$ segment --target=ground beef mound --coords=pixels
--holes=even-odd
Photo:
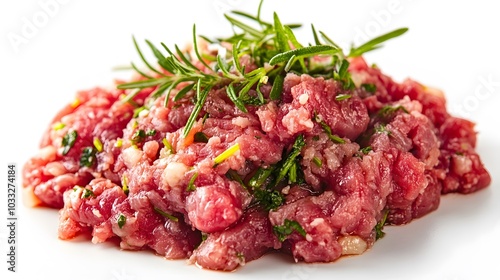
[[[476,136],[472,122],[449,115],[443,94],[411,80],[398,83],[375,67],[369,67],[361,57],[350,60],[349,71],[356,86],[354,90],[345,90],[338,81],[306,75],[287,74],[281,99],[258,106],[248,106],[248,112],[242,112],[229,100],[224,89],[212,89],[188,137],[181,136],[194,105],[188,100],[165,102],[164,97],[155,99],[150,95],[153,89],[140,91],[131,102],[122,102],[124,91],[98,88],[78,93],[74,102],[61,110],[47,129],[40,146],[40,152],[24,165],[23,184],[27,193],[32,194],[35,204],[60,209],[59,238],[69,239],[83,233],[91,234],[94,243],[118,238],[122,249],[133,250],[149,249],[169,259],[187,259],[205,268],[217,270],[232,270],[269,252],[280,251],[292,255],[295,261],[316,262],[331,262],[344,255],[362,254],[375,243],[384,224],[402,225],[437,209],[442,194],[455,192],[467,194],[489,186],[491,179],[475,150]],[[282,182],[266,193],[281,201],[270,209],[258,201],[263,192],[252,188],[249,183],[256,173],[281,165],[299,136],[305,141],[297,157],[299,179],[293,183]],[[217,165],[213,159],[237,143],[240,149]],[[90,151],[90,161],[82,165],[82,157]],[[270,86],[262,86],[262,93],[268,97]],[[67,148],[69,135],[77,136]],[[348,94],[350,98],[336,98]]]

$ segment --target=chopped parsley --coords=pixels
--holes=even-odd
[[[133,144],[137,144],[143,142],[147,136],[152,136],[156,135],[156,130],[154,129],[148,130],[146,131],[142,129],[138,129],[133,135],[131,139],[131,140]]]
[[[367,92],[371,93],[375,93],[377,89],[377,87],[373,84],[367,83],[363,83],[365,84],[361,84],[361,88],[362,88]]]
[[[122,229],[126,222],[126,216],[125,216],[122,214],[121,213],[117,220],[117,223],[120,229]]]
[[[73,146],[76,140],[78,133],[77,135],[77,131],[73,130],[68,132],[64,135],[64,136],[62,140],[62,145],[63,149],[62,151],[62,155],[66,155]]]
[[[214,159],[214,166],[215,166],[221,163],[228,158],[233,155],[238,151],[240,150],[240,148],[239,143],[235,143],[220,154],[216,157]]]
[[[297,164],[296,160],[305,144],[304,138],[302,134],[296,138],[294,143],[292,147],[292,151],[288,154],[288,156],[281,167],[278,173],[275,183],[275,185],[279,184],[288,174],[289,176],[289,171]],[[291,182],[292,181],[297,181],[292,178]]]
[[[84,199],[86,199],[91,197],[95,197],[95,195],[92,190],[85,188],[84,187],[81,198]]]
[[[386,125],[384,124],[379,124],[375,126],[375,132],[380,133],[384,133],[388,135],[391,135],[391,131],[390,131],[386,129]]]
[[[296,221],[285,219],[284,224],[280,226],[274,226],[273,229],[274,234],[276,235],[281,242],[285,241],[288,237],[290,235],[295,231],[299,234],[304,237],[306,236],[306,232],[300,224]]]
[[[285,202],[285,198],[283,194],[277,190],[263,189],[255,189],[253,194],[255,199],[256,203],[263,207],[266,211],[273,210],[277,209],[280,206]]]
[[[404,112],[405,113],[409,113],[409,112],[405,107],[401,105],[397,106],[386,105],[379,110],[378,115],[381,117],[385,117],[383,118],[389,117],[394,113],[400,110]]]
[[[96,161],[96,150],[92,147],[85,147],[82,152],[80,159],[80,166],[83,167],[92,167]]]
[[[369,152],[373,150],[371,146],[366,146],[368,147],[365,147],[361,149],[360,150],[361,153],[365,155],[369,153]]]
[[[146,132],[146,136],[155,136],[156,134],[156,130],[154,129],[150,129],[152,130],[147,130]]]
[[[299,165],[298,161],[294,161],[290,168],[288,172],[288,183],[290,184],[294,184],[299,182],[300,180],[301,182],[300,171],[301,171]]]
[[[260,167],[248,181],[248,186],[253,190],[254,202],[260,205],[267,211],[276,209],[285,202],[285,196],[278,190],[273,188],[277,186],[287,178],[287,184],[294,184],[303,182],[303,173],[300,167],[299,157],[302,149],[305,145],[305,143],[303,135],[299,135],[295,140],[290,152],[286,155],[282,161],[276,165],[272,165],[266,168]]]
[[[377,224],[374,229],[376,234],[376,240],[377,240],[384,237],[385,236],[385,232],[383,232],[383,229],[388,216],[389,212],[388,210],[385,210],[381,219]]]
[[[208,238],[208,234],[203,232],[201,234],[201,240],[202,242],[206,240]]]
[[[145,131],[141,129],[138,129],[133,135],[131,139],[132,143],[136,144],[141,142],[145,140],[146,135]]]

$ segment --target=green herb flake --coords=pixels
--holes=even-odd
[[[388,210],[385,210],[381,219],[377,224],[374,229],[376,234],[376,240],[377,240],[384,237],[385,236],[385,232],[383,232],[383,229],[388,216],[389,212]]]
[[[336,101],[341,101],[349,99],[353,96],[349,94],[341,94],[339,95],[338,95],[335,97]]]
[[[276,169],[275,165],[268,168],[261,168],[263,167],[258,168],[254,175],[252,176],[248,182],[248,184],[251,188],[256,189],[262,188],[268,179]]]
[[[84,199],[86,199],[91,197],[95,197],[95,195],[92,190],[85,188],[84,187],[81,198]]]
[[[127,196],[129,194],[128,179],[126,176],[127,175],[123,175],[121,179],[122,189]]]
[[[362,85],[361,83],[361,88],[362,88],[366,91],[370,93],[375,93],[377,89],[376,85],[368,83],[363,83]]]
[[[133,135],[131,139],[130,139],[133,144],[135,144],[143,142],[146,137],[146,132],[142,129],[138,129]]]
[[[274,226],[273,229],[274,234],[276,235],[281,242],[285,241],[288,237],[290,235],[295,231],[303,237],[306,237],[306,232],[300,224],[296,221],[285,219],[284,224],[280,226]]]
[[[385,118],[390,116],[400,110],[408,114],[409,112],[403,105],[396,106],[387,105],[383,107],[378,111],[378,115]]]
[[[243,253],[239,252],[236,254],[236,255],[240,263],[245,263],[245,257]]]
[[[176,217],[171,214],[165,212],[159,208],[158,207],[154,207],[154,211],[163,216],[164,217],[168,218],[169,219],[174,222],[178,222],[178,218]]]
[[[170,154],[174,154],[175,152],[173,147],[169,141],[165,138],[162,139],[162,143],[163,143],[165,148],[167,148],[170,153]]]
[[[203,232],[201,234],[201,240],[202,242],[206,240],[208,238],[208,234]]]
[[[324,120],[320,120],[318,116],[316,115],[314,118],[315,121],[318,122],[325,132],[330,140],[335,143],[340,144],[344,144],[346,143],[345,140],[336,135],[335,136],[332,132],[332,130],[330,127]]]
[[[305,145],[305,143],[303,135],[301,134],[296,138],[294,143],[292,147],[292,150],[284,162],[280,169],[276,179],[275,184],[276,185],[282,181],[286,176],[289,172],[290,169],[295,163],[296,158],[299,156],[302,149]]]
[[[209,139],[207,135],[200,131],[201,132],[196,132],[194,135],[194,142],[199,143],[207,143]]]
[[[255,189],[253,194],[255,199],[256,203],[262,206],[266,211],[273,210],[277,209],[280,206],[285,202],[285,198],[283,194],[277,190],[261,189]]]
[[[134,134],[131,139],[131,141],[133,144],[137,144],[143,142],[147,136],[154,136],[156,135],[156,131],[155,129],[151,129],[146,131],[142,129],[138,129]]]
[[[141,107],[135,108],[133,112],[133,118],[137,118],[141,113],[142,112],[148,109],[145,108],[147,107],[142,106]]]
[[[369,152],[373,150],[371,146],[366,146],[368,147],[365,147],[361,149],[360,150],[361,153],[365,155],[369,153]]]
[[[320,159],[317,157],[313,157],[312,161],[316,166],[320,168],[322,167],[322,163],[321,159]]]
[[[96,161],[96,150],[92,147],[85,147],[82,152],[79,163],[81,167],[92,167]]]
[[[375,132],[380,133],[384,133],[388,135],[391,135],[391,131],[390,131],[386,129],[386,125],[384,124],[379,124],[375,126]]]
[[[77,135],[77,131],[73,130],[68,132],[63,136],[62,143],[61,143],[63,148],[62,153],[62,155],[66,155],[73,146],[74,145],[78,134]]]
[[[190,192],[196,190],[196,187],[194,183],[198,176],[198,172],[195,172],[192,176],[190,180],[186,189],[186,191]]]
[[[117,223],[120,229],[122,229],[126,222],[126,216],[125,216],[122,214],[120,214],[117,220]]]
[[[294,161],[290,168],[288,172],[288,182],[289,184],[293,184],[298,182],[298,165],[297,161]]]

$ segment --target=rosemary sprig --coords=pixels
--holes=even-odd
[[[146,44],[156,59],[156,64],[147,61],[135,37],[133,37],[133,42],[141,60],[146,68],[146,72],[131,62],[131,66],[142,78],[138,80],[118,85],[119,89],[129,90],[123,101],[134,104],[134,97],[142,90],[148,88],[154,89],[151,95],[153,99],[165,97],[165,107],[170,102],[185,100],[193,102],[194,107],[183,131],[183,137],[187,136],[202,110],[209,93],[213,90],[225,90],[228,97],[243,114],[248,112],[247,106],[262,105],[271,100],[280,101],[284,78],[287,72],[303,73],[332,78],[340,82],[346,91],[355,88],[348,70],[349,63],[345,58],[358,56],[380,47],[382,43],[406,32],[408,28],[402,28],[376,38],[356,48],[351,48],[348,56],[344,54],[341,48],[322,31],[317,32],[313,25],[312,29],[315,45],[303,45],[297,39],[293,31],[300,24],[282,24],[278,15],[274,13],[272,22],[266,22],[261,19],[262,0],[260,0],[256,17],[238,10],[224,16],[233,27],[234,34],[227,38],[211,39],[204,36],[198,36],[195,24],[192,31],[194,57],[183,51],[176,44],[173,51],[162,42],[158,48],[152,42],[145,40]],[[199,37],[213,44],[218,44],[221,51],[214,55],[201,48],[198,42]],[[268,82],[272,82],[272,90],[267,101],[259,88]],[[252,64],[257,67],[249,72],[240,59],[249,55]],[[314,59],[320,56],[330,58],[328,64],[315,63]]]

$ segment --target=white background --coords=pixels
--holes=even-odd
[[[402,37],[387,43],[384,48],[365,56],[369,63],[374,63],[398,81],[411,77],[427,85],[443,89],[448,99],[448,107],[453,113],[476,121],[479,134],[478,150],[494,179],[490,188],[469,196],[451,195],[443,197],[441,206],[437,211],[406,226],[386,229],[388,235],[362,256],[347,258],[325,265],[293,265],[289,258],[276,255],[266,256],[233,273],[222,273],[201,270],[182,261],[168,261],[149,252],[122,252],[113,244],[93,245],[84,238],[69,242],[57,240],[57,211],[48,209],[29,209],[22,205],[19,197],[18,216],[18,273],[7,273],[6,181],[7,163],[18,163],[18,174],[24,162],[35,153],[42,134],[57,110],[71,101],[76,91],[97,86],[111,86],[114,78],[129,75],[112,71],[113,67],[139,61],[132,44],[132,35],[139,39],[183,45],[191,40],[192,23],[196,23],[198,32],[210,37],[230,35],[231,30],[221,14],[229,10],[238,9],[254,13],[259,1],[228,0],[186,1],[87,1],[25,0],[21,1],[2,1],[0,5],[0,48],[1,120],[0,211],[0,274],[2,279],[93,279],[120,280],[147,279],[247,279],[259,277],[265,279],[315,279],[321,276],[336,279],[500,279],[498,256],[500,249],[500,187],[497,180],[500,169],[497,165],[499,132],[500,56],[498,4],[494,1],[323,1],[313,0],[301,1],[267,0],[263,7],[263,19],[270,19],[276,10],[284,23],[304,23],[299,35],[302,42],[313,42],[309,27],[312,22],[347,50],[352,42],[363,43],[366,39],[400,27],[409,27],[410,31]]]

